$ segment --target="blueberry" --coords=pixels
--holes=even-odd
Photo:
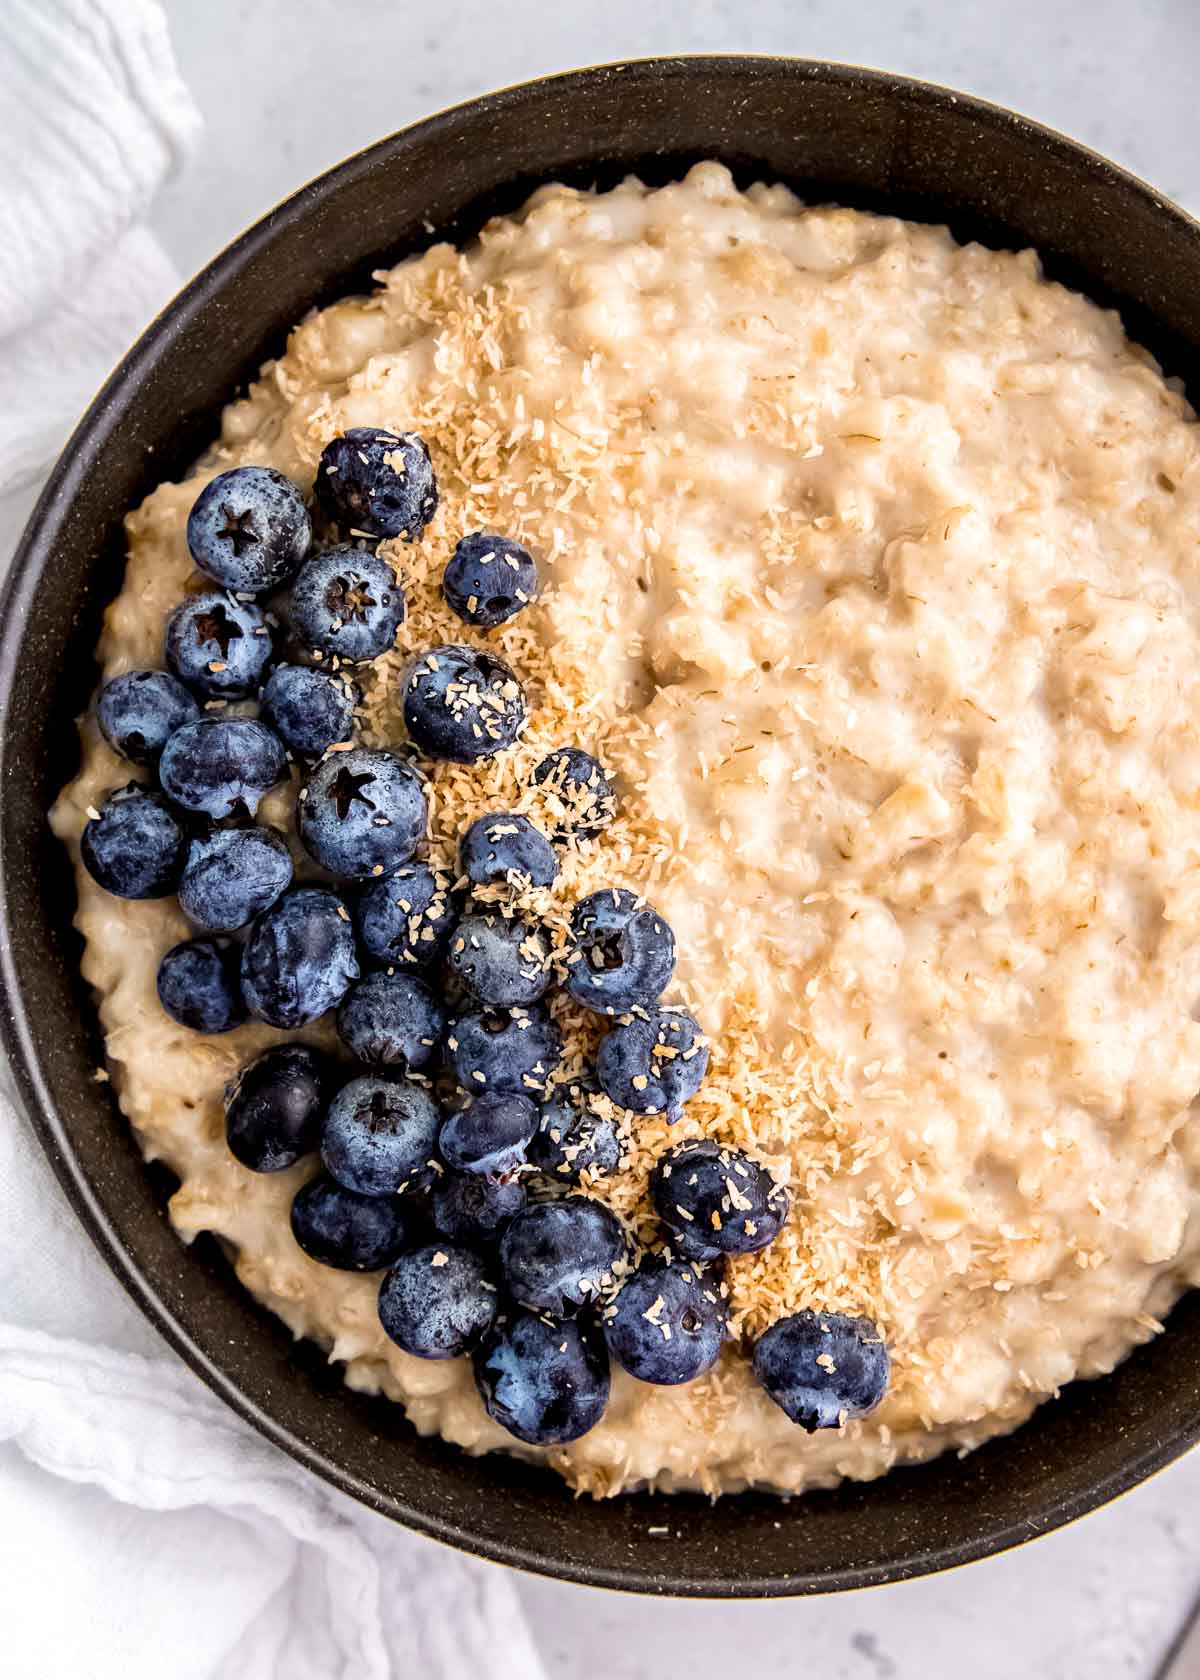
[[[187,525],[187,544],[195,564],[227,590],[257,595],[280,587],[292,575],[307,553],[311,540],[311,523],[304,499],[295,483],[270,467],[248,466],[222,472],[203,489],[190,510]]]
[[[423,780],[410,765],[386,750],[361,747],[329,755],[313,772],[297,804],[300,840],[314,860],[337,877],[352,878],[381,874],[405,864],[425,834],[428,818],[428,807]]]
[[[315,654],[353,663],[373,660],[393,647],[397,630],[405,615],[405,597],[388,560],[360,547],[342,545],[312,553],[299,570],[291,590],[290,623],[300,642]]]
[[[590,1321],[549,1321],[535,1313],[519,1312],[498,1321],[474,1355],[475,1382],[489,1416],[512,1435],[530,1445],[557,1445],[580,1438],[599,1422],[608,1400],[610,1388],[609,1360],[602,1336]]]
[[[598,1176],[616,1171],[621,1156],[621,1143],[615,1121],[594,1111],[590,1100],[599,1093],[594,1079],[586,1076],[553,1086],[549,1097],[541,1106],[538,1128],[527,1151],[527,1159],[537,1170],[560,1181],[578,1184],[583,1171]]]
[[[430,1197],[430,1204],[434,1223],[438,1232],[451,1239],[487,1249],[496,1244],[511,1221],[526,1206],[525,1186],[516,1177],[490,1177],[484,1174],[447,1171],[440,1175]]]
[[[247,697],[257,689],[273,653],[272,630],[262,609],[253,603],[239,601],[227,594],[212,591],[186,598],[169,616],[166,629],[166,657],[168,665],[183,682],[200,694],[215,698],[234,699]]]
[[[578,1002],[599,1013],[614,1015],[655,1003],[671,979],[675,964],[675,940],[671,929],[655,908],[624,889],[610,888],[595,892],[578,902],[572,916],[573,953],[567,969],[567,990]]]
[[[521,883],[539,887],[549,886],[558,874],[558,862],[550,842],[527,818],[519,814],[496,812],[477,819],[466,831],[460,842],[460,865],[463,872],[474,885],[484,885],[510,881],[513,875],[521,877]]]
[[[778,1320],[758,1339],[753,1356],[754,1371],[764,1389],[792,1421],[807,1431],[839,1427],[844,1421],[864,1416],[877,1406],[886,1392],[890,1375],[890,1360],[882,1334],[869,1319],[836,1313],[820,1313],[806,1310]]]
[[[596,1061],[600,1087],[612,1101],[637,1113],[664,1113],[671,1122],[681,1116],[684,1104],[697,1092],[708,1067],[709,1051],[699,1025],[687,1011],[672,1008],[640,1011],[616,1023],[602,1041]]]
[[[373,537],[418,539],[438,508],[438,490],[427,447],[420,435],[359,426],[333,439],[323,450],[316,479],[316,495],[326,513],[349,532],[363,533]]]
[[[165,898],[176,890],[184,862],[188,836],[180,818],[161,793],[132,782],[108,795],[98,813],[85,824],[80,841],[82,861],[96,882],[110,894],[129,899]]]
[[[168,742],[160,763],[160,782],[171,799],[188,810],[202,813],[216,820],[244,813],[253,818],[262,795],[286,776],[287,766],[283,747],[275,735],[255,719],[206,717],[177,729]]]
[[[351,987],[339,1007],[337,1021],[339,1036],[354,1056],[368,1065],[421,1070],[436,1056],[446,1025],[446,1009],[421,980],[403,972],[383,973],[378,971]]]
[[[402,1203],[396,1198],[365,1197],[348,1190],[324,1173],[306,1182],[291,1202],[291,1228],[297,1244],[310,1258],[328,1266],[351,1271],[376,1271],[388,1265],[408,1246],[413,1231]]]
[[[482,913],[463,917],[449,946],[448,960],[451,968],[482,1003],[509,1008],[533,1004],[548,990],[553,980],[549,942],[544,930],[519,918]]]
[[[696,1226],[688,1224],[681,1219],[677,1228],[668,1232],[668,1246],[672,1255],[678,1259],[712,1265],[723,1258],[722,1251],[706,1240]]]
[[[492,756],[514,744],[526,721],[525,693],[510,667],[494,655],[464,646],[439,645],[409,665],[403,683],[403,718],[410,736],[421,751],[434,758],[469,763]]]
[[[438,1143],[442,1157],[449,1166],[460,1171],[492,1176],[504,1176],[516,1170],[524,1160],[526,1147],[537,1123],[537,1110],[528,1098],[513,1092],[484,1092],[460,1108],[448,1114],[442,1124]]]
[[[97,719],[103,735],[115,752],[137,764],[152,765],[157,763],[169,737],[176,730],[201,716],[199,704],[181,682],[163,670],[130,670],[112,679],[101,689],[97,702]]]
[[[429,1091],[412,1081],[365,1074],[346,1083],[330,1104],[322,1130],[321,1153],[325,1166],[338,1182],[362,1195],[391,1196],[406,1188],[421,1189],[431,1183],[440,1117]]]
[[[304,1026],[337,1005],[359,973],[352,927],[340,897],[330,889],[313,886],[292,888],[254,923],[242,955],[242,991],[251,1013],[270,1025],[287,1030]]]
[[[465,622],[484,629],[494,628],[512,618],[536,597],[538,590],[538,571],[532,555],[515,541],[483,532],[465,535],[458,543],[444,573],[443,592],[448,605]]]
[[[562,1059],[562,1034],[543,1006],[535,1005],[529,1008],[516,1007],[511,1010],[483,1010],[461,1016],[453,1023],[447,1041],[451,1062],[458,1082],[467,1092],[514,1091],[537,1098],[543,1093],[547,1079]]]
[[[360,939],[371,955],[389,964],[425,967],[442,954],[458,916],[449,873],[415,862],[403,866],[365,886],[357,902],[355,919]]]
[[[378,1307],[380,1321],[387,1335],[406,1353],[425,1359],[445,1359],[460,1356],[477,1346],[497,1315],[498,1291],[485,1262],[469,1248],[453,1243],[433,1243],[401,1255],[386,1274],[379,1292]]]
[[[705,1139],[677,1145],[660,1156],[650,1174],[649,1190],[652,1204],[670,1233],[682,1235],[689,1252],[736,1254],[754,1252],[768,1246],[786,1222],[791,1200],[787,1188],[777,1183],[761,1160]]]
[[[273,905],[292,882],[292,857],[286,841],[276,830],[262,826],[243,829],[218,829],[191,841],[179,889],[180,906],[191,921],[208,932],[230,932],[239,929]]]
[[[530,1206],[512,1221],[501,1243],[501,1262],[505,1283],[513,1299],[531,1310],[562,1316],[592,1303],[611,1285],[628,1252],[625,1235],[617,1216],[601,1202],[581,1196],[570,1196],[563,1199]]]
[[[564,747],[551,751],[533,771],[533,783],[543,791],[551,816],[550,836],[557,841],[594,838],[613,821],[616,811],[616,794],[613,780],[597,760],[577,747]]]
[[[623,1368],[640,1381],[660,1385],[676,1385],[690,1381],[715,1364],[727,1332],[728,1311],[718,1281],[709,1267],[647,1256],[623,1285],[612,1306],[602,1316],[603,1329],[610,1354]]]
[[[330,1084],[331,1067],[326,1057],[305,1044],[289,1043],[270,1048],[243,1067],[225,1093],[226,1142],[236,1160],[255,1172],[275,1172],[287,1169],[317,1147],[325,1096]]]
[[[239,948],[227,940],[197,939],[178,944],[166,953],[160,963],[157,976],[157,992],[164,1010],[181,1025],[199,1033],[216,1034],[226,1032],[245,1021],[246,1009],[242,999],[238,976]]]
[[[303,759],[319,759],[331,745],[348,741],[353,734],[355,709],[361,697],[355,685],[346,676],[307,666],[279,665],[271,673],[260,695],[262,720],[276,732],[290,752]]]

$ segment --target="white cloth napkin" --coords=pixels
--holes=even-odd
[[[202,1386],[129,1302],[76,1223],[26,1123],[0,1088],[0,1671],[7,1680],[45,1680],[69,1673],[83,1680],[351,1680],[541,1680],[542,1672],[509,1574],[408,1534],[328,1488],[254,1433]],[[199,129],[195,109],[175,69],[163,16],[153,0],[5,0],[0,10],[0,516],[0,560],[5,562],[33,486],[96,386],[176,282],[165,256],[141,222],[159,186],[185,159]]]
[[[4,157],[0,200],[0,493],[31,477],[53,457],[70,423],[122,351],[176,287],[175,277],[165,256],[141,223],[160,185],[185,159],[199,132],[199,116],[175,68],[163,13],[153,0],[5,0],[0,12],[0,145]]]

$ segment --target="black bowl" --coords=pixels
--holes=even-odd
[[[614,65],[512,88],[434,117],[357,155],[287,200],[208,267],[152,325],[87,411],[38,504],[6,583],[0,651],[0,954],[4,1038],[28,1110],[67,1193],[106,1261],[181,1355],[235,1409],[304,1464],[381,1512],[468,1551],[571,1580],[660,1593],[741,1596],[811,1593],[896,1580],[981,1557],[1064,1523],[1120,1493],[1178,1455],[1200,1435],[1200,1309],[1192,1296],[1178,1306],[1165,1333],[1100,1382],[1076,1384],[1021,1430],[974,1453],[786,1504],[767,1496],[576,1501],[555,1477],[499,1455],[476,1460],[439,1441],[417,1438],[398,1407],[349,1393],[317,1350],[292,1338],[240,1288],[214,1242],[184,1249],[164,1219],[164,1178],[145,1167],[107,1089],[92,1078],[101,1054],[95,1013],[79,982],[70,873],[44,822],[47,805],[78,764],[73,718],[88,702],[100,612],[120,585],[123,514],[160,480],[181,474],[214,433],[218,411],[310,306],[368,286],[371,270],[442,237],[460,241],[550,177],[609,186],[630,170],[661,183],[701,158],[721,157],[743,179],[782,179],[807,196],[947,223],[958,236],[1005,247],[1037,246],[1050,274],[1121,310],[1130,332],[1194,387],[1200,363],[1200,228],[1142,184],[1074,143],[993,106],[894,76],[829,65],[763,58],[697,58]]]

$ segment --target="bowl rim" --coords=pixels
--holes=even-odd
[[[584,1563],[516,1542],[496,1540],[377,1492],[250,1397],[175,1317],[97,1197],[51,1095],[12,948],[8,895],[0,891],[0,1047],[7,1057],[19,1101],[76,1216],[115,1276],[157,1330],[207,1386],[256,1430],[330,1485],[416,1532],[480,1557],[559,1580],[641,1593],[715,1599],[787,1596],[881,1585],[957,1567],[1001,1552],[1082,1517],[1158,1472],[1189,1449],[1200,1435],[1200,1414],[1192,1428],[1158,1438],[1112,1473],[1026,1520],[994,1525],[970,1542],[945,1542],[904,1559],[841,1569],[834,1581],[814,1568],[788,1575],[746,1575],[702,1583],[671,1575],[669,1566],[651,1579],[643,1567]],[[623,59],[516,82],[441,109],[353,153],[284,197],[201,267],[157,313],[101,386],[66,441],[19,538],[0,592],[0,753],[19,652],[18,628],[32,607],[42,558],[51,548],[76,491],[137,393],[144,371],[234,273],[249,265],[282,218],[303,216],[385,156],[451,129],[466,116],[484,111],[512,118],[550,83],[570,91],[603,75],[685,79],[716,64],[730,79],[783,73],[826,85],[865,84],[887,97],[945,109],[954,107],[984,124],[1014,130],[1143,199],[1154,215],[1176,221],[1200,250],[1200,221],[1132,172],[1048,125],[989,101],[930,81],[848,63],[766,54],[729,53],[652,56]],[[0,874],[6,873],[6,849],[0,834]]]

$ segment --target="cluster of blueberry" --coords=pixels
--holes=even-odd
[[[339,1037],[363,1068],[348,1080],[332,1059],[305,1044],[282,1043],[247,1065],[226,1095],[229,1149],[252,1171],[278,1172],[317,1151],[324,1167],[293,1198],[291,1226],[300,1248],[325,1266],[380,1271],[379,1319],[397,1345],[420,1358],[470,1354],[487,1411],[519,1440],[544,1445],[575,1439],[597,1423],[609,1394],[609,1356],[648,1383],[685,1383],[714,1364],[728,1331],[724,1257],[763,1249],[787,1220],[789,1195],[753,1157],[704,1141],[685,1142],[658,1158],[649,1189],[667,1246],[635,1263],[623,1225],[603,1202],[577,1193],[530,1200],[529,1187],[573,1186],[617,1167],[622,1144],[609,1107],[676,1119],[705,1076],[709,1050],[693,1016],[659,1002],[675,968],[674,935],[655,909],[622,888],[597,891],[576,904],[565,956],[535,921],[463,897],[447,873],[414,858],[429,818],[424,776],[410,756],[352,744],[358,692],[342,669],[390,650],[406,606],[390,565],[367,544],[385,537],[419,538],[439,499],[427,449],[415,435],[353,429],[323,453],[316,488],[320,509],[355,541],[313,549],[311,513],[294,484],[267,468],[222,473],[198,497],[187,526],[192,558],[221,588],[189,597],[168,619],[165,671],[129,671],[103,687],[96,711],[113,749],[158,773],[158,786],[133,783],[110,794],[82,835],[83,862],[103,888],[131,899],[174,894],[201,935],[169,950],[159,967],[158,994],[167,1013],[198,1032],[224,1032],[249,1017],[292,1031],[335,1009]],[[419,656],[402,675],[404,723],[419,754],[469,764],[511,746],[525,722],[525,694],[510,667],[485,651],[447,644]],[[884,1343],[865,1320],[805,1313],[780,1321],[756,1345],[755,1366],[770,1395],[806,1428],[827,1426],[876,1404],[889,1374]],[[516,812],[484,815],[461,838],[459,863],[467,884],[551,885],[559,871],[555,844],[599,834],[615,813],[614,785],[594,758],[571,746],[547,755],[532,779],[554,797],[548,834]],[[442,580],[446,601],[469,624],[489,629],[507,620],[537,594],[536,564],[515,542],[479,533],[461,540]],[[591,1074],[557,1082],[564,1044],[543,998],[558,979],[575,1001],[611,1020]],[[296,808],[302,850],[339,885],[293,884],[293,854],[283,834],[254,822],[262,796],[286,775],[289,758],[310,765]],[[273,663],[280,616],[306,662]],[[259,716],[220,714],[258,692]],[[290,584],[274,615],[258,601]],[[457,1089],[438,1101],[447,1073]],[[451,1020],[447,997],[466,1002]]]

